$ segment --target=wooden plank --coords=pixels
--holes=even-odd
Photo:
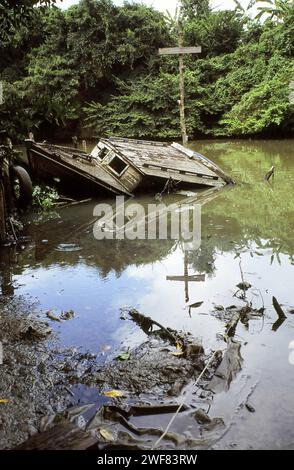
[[[164,48],[160,48],[159,51],[159,55],[173,55],[192,54],[197,54],[201,53],[202,49],[200,46],[196,46],[198,47],[178,47]]]
[[[86,450],[92,448],[97,444],[99,439],[82,430],[72,423],[64,420],[52,428],[44,432],[35,434],[22,444],[15,448],[15,450]]]
[[[179,64],[179,86],[180,98],[179,102],[180,120],[181,133],[182,137],[182,142],[184,146],[187,145],[188,139],[186,124],[185,117],[185,91],[184,68],[184,51],[187,50],[184,46],[184,36],[182,22],[178,22],[178,42],[179,50],[182,51],[178,54]],[[191,49],[189,49],[189,53],[192,53]]]
[[[211,169],[215,174],[221,178],[228,184],[235,184],[234,180],[228,175],[221,170],[217,165],[206,157],[198,153],[184,147],[176,143],[172,143],[172,147],[178,150],[183,153],[189,157],[189,159],[198,161],[207,168]]]
[[[176,150],[171,147],[164,149],[158,151],[156,148],[152,149],[147,149],[143,147],[139,150],[135,147],[123,148],[119,148],[123,154],[133,162],[133,164],[142,169],[145,174],[146,172],[146,165],[150,165],[153,167],[157,166],[161,168],[163,167],[180,171],[203,174],[211,176],[216,176],[214,171],[211,170],[195,159],[190,159],[183,153]]]
[[[115,143],[122,143],[131,144],[151,146],[168,147],[170,146],[170,144],[165,142],[161,142],[144,140],[133,139],[118,137],[111,137],[108,139],[101,139],[101,141],[106,142],[110,142],[115,145],[117,144]]]
[[[173,165],[166,166],[157,164],[147,163],[143,163],[143,168],[159,169],[163,171],[169,171],[173,173],[177,173],[181,175],[189,175],[208,178],[217,180],[218,176],[207,172],[205,167],[200,167],[200,171],[197,171],[197,167],[193,168],[190,170],[182,169]]]
[[[183,182],[190,183],[194,186],[196,184],[200,186],[219,187],[224,186],[225,183],[220,179],[215,180],[215,179],[203,177],[199,177],[195,175],[185,174],[177,174],[170,172],[164,172],[160,169],[151,168],[146,166],[145,173],[146,175],[151,176],[167,179],[170,175],[174,180]]]

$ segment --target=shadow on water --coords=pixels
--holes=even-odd
[[[22,247],[1,250],[0,269],[2,296],[21,295],[38,301],[44,316],[46,311],[62,312],[73,309],[77,316],[70,322],[52,324],[63,345],[103,354],[106,359],[111,359],[117,352],[140,344],[145,336],[139,328],[121,320],[120,309],[127,306],[134,307],[162,324],[178,330],[188,331],[202,340],[205,350],[224,349],[223,336],[228,318],[220,313],[233,304],[238,307],[244,306],[243,299],[235,295],[242,276],[250,286],[245,295],[254,308],[266,307],[264,316],[237,325],[235,337],[241,344],[242,368],[233,380],[228,390],[216,394],[211,411],[212,416],[222,416],[226,425],[226,431],[214,448],[292,448],[294,440],[293,428],[294,408],[293,404],[294,369],[289,360],[289,345],[294,338],[293,298],[292,294],[294,254],[294,200],[291,195],[294,181],[294,164],[293,141],[249,142],[202,142],[192,144],[195,149],[211,158],[236,179],[237,185],[233,189],[217,192],[211,198],[199,193],[193,199],[202,199],[201,212],[201,246],[197,249],[184,252],[178,240],[96,240],[92,234],[96,220],[93,216],[94,202],[44,215],[35,214],[27,218]],[[272,327],[278,319],[272,306],[272,295],[279,299],[288,317],[275,332]],[[273,164],[276,170],[275,179],[265,184],[262,178]],[[155,200],[148,198],[135,199],[145,206]],[[169,202],[181,201],[184,196],[171,196]],[[248,399],[256,412],[248,411]]]

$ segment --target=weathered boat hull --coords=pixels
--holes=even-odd
[[[95,176],[85,169],[83,170],[67,162],[62,161],[56,158],[54,154],[48,151],[40,145],[27,140],[27,152],[29,167],[32,175],[35,179],[48,182],[62,185],[63,188],[71,192],[88,194],[103,195],[107,194],[111,195],[120,193],[119,191]]]
[[[90,155],[78,149],[53,145],[46,143],[36,143],[30,140],[26,141],[29,166],[34,177],[49,181],[60,180],[62,187],[67,187],[75,192],[81,191],[97,195],[109,193],[131,196],[138,192],[158,192],[197,187],[220,187],[234,182],[223,171],[207,158],[178,144],[169,144],[118,138],[111,138],[107,139],[101,139]]]

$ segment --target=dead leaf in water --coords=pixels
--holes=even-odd
[[[225,309],[223,305],[215,305],[214,308],[215,310],[220,311],[224,311]]]
[[[110,391],[104,392],[103,395],[108,397],[113,398],[124,397],[125,395],[125,393],[119,390],[112,390]]]
[[[179,341],[177,341],[176,344],[176,349],[177,351],[170,352],[171,355],[176,356],[181,356],[185,353],[184,352],[182,348],[183,346],[181,342]]]
[[[100,435],[102,436],[104,440],[108,441],[112,441],[112,443],[115,439],[112,433],[106,429],[104,428],[100,428],[99,431]]]
[[[9,403],[9,400],[7,399],[0,399],[0,404],[5,404]]]
[[[176,352],[170,352],[171,355],[176,356],[181,356],[185,353],[182,351],[178,351]]]

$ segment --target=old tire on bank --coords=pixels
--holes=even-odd
[[[33,192],[31,179],[27,171],[23,167],[19,166],[14,166],[11,170],[11,178],[13,187],[13,191],[17,206],[23,208],[30,204],[32,200],[32,192]]]

